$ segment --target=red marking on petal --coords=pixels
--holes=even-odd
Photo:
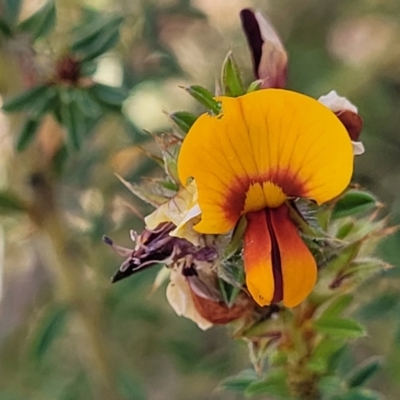
[[[274,230],[272,222],[271,217],[272,210],[266,208],[265,213],[267,225],[270,236],[271,242],[271,250],[272,268],[274,280],[274,292],[271,304],[272,303],[277,303],[283,300],[284,294],[284,289],[282,268],[280,251],[277,239]]]
[[[246,194],[250,186],[257,183],[271,182],[280,187],[287,197],[302,197],[306,191],[306,184],[303,182],[289,170],[285,169],[281,169],[276,171],[272,171],[259,177],[250,178],[248,177],[243,177],[230,187],[230,191],[226,198],[224,206],[225,216],[228,219],[237,220],[237,216],[243,213],[246,198]]]

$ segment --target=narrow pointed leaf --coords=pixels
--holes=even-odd
[[[41,322],[41,324],[38,328],[32,344],[32,348],[31,353],[35,360],[39,361],[46,355],[48,351],[51,346],[55,341],[61,335],[66,322],[67,318],[69,314],[69,309],[64,306],[56,306],[46,314]]]
[[[96,83],[88,89],[89,93],[96,99],[105,105],[115,107],[120,107],[124,101],[125,101],[129,94],[126,89],[119,87],[112,87],[104,84]]]
[[[245,393],[246,396],[264,395],[268,395],[276,397],[280,399],[290,400],[290,396],[289,391],[287,384],[287,377],[285,371],[275,370],[270,372],[265,380],[252,383],[246,388]]]
[[[337,298],[331,303],[328,306],[323,312],[321,316],[321,318],[328,318],[337,317],[350,306],[354,298],[353,295],[349,294],[345,294]]]
[[[344,394],[336,396],[331,397],[331,400],[383,400],[382,396],[378,393],[374,391],[367,389],[360,388],[356,388],[351,390]]]
[[[246,93],[250,93],[258,90],[261,89],[262,85],[262,81],[261,80],[258,80],[251,82],[247,89]]]
[[[75,39],[72,45],[72,51],[79,53],[84,53],[90,51],[93,44],[97,39],[101,41],[103,37],[107,37],[109,33],[114,33],[112,32],[118,31],[120,26],[123,21],[123,18],[119,16],[115,16],[107,19],[100,17],[94,18],[89,22],[81,26],[74,31]]]
[[[369,211],[377,207],[379,204],[375,196],[367,192],[359,190],[350,190],[337,201],[332,212],[332,218],[341,218],[354,215],[368,211]]]
[[[41,123],[42,122],[36,119],[27,119],[24,124],[20,133],[17,140],[16,147],[19,152],[21,152],[25,150],[33,140],[36,134]]]
[[[23,201],[22,199],[21,199],[16,195],[6,190],[2,190],[1,192],[0,190],[0,213],[2,214],[6,214],[10,212],[21,211],[22,211],[26,210],[26,206]]]
[[[86,89],[79,89],[79,88],[75,90],[74,89],[73,94],[74,100],[81,111],[86,115],[91,118],[99,118],[102,113],[102,109],[98,102],[94,99],[90,92]]]
[[[187,133],[197,118],[196,116],[188,112],[183,111],[179,111],[169,115],[169,116],[172,120],[182,131],[182,132]]]
[[[7,36],[11,36],[12,32],[12,30],[9,24],[4,18],[0,17],[0,31],[3,35]]]
[[[48,89],[48,85],[40,85],[33,88],[27,90],[5,101],[2,107],[4,111],[9,112],[19,111],[26,110],[30,110],[36,107],[36,102],[46,93]]]
[[[92,42],[90,47],[86,51],[81,53],[81,59],[83,62],[92,60],[103,54],[110,49],[115,46],[119,39],[119,31],[111,31],[105,33],[97,38]]]
[[[4,0],[4,15],[6,19],[9,23],[14,24],[17,19],[19,15],[23,0]]]
[[[46,4],[30,17],[20,23],[19,27],[22,31],[27,32],[31,34],[34,40],[47,35],[54,28],[56,21],[56,9],[55,4],[53,0],[49,0]]]
[[[364,385],[382,366],[382,360],[377,358],[372,359],[368,360],[354,370],[347,379],[347,383],[348,387],[358,387]]]
[[[219,102],[215,100],[212,94],[206,89],[200,86],[191,86],[187,88],[186,87],[186,91],[195,99],[201,104],[209,110],[216,115],[219,115],[221,111],[221,106]]]
[[[87,131],[86,118],[79,107],[76,103],[74,97],[73,90],[67,89],[61,90],[61,97],[62,101],[61,108],[61,114],[62,122],[63,126],[67,129],[68,136],[67,145],[72,151],[80,149],[83,139]]]
[[[394,310],[399,303],[400,299],[397,292],[386,292],[374,298],[369,302],[361,307],[357,312],[357,317],[358,317],[364,320],[368,320],[385,317],[390,312]]]
[[[255,371],[250,369],[246,369],[235,376],[228,378],[221,382],[220,386],[226,390],[243,393],[248,386],[252,383],[258,380],[258,377]]]
[[[55,86],[48,86],[46,91],[39,97],[38,97],[36,101],[32,106],[29,111],[29,117],[32,119],[40,119],[43,115],[52,111],[55,107],[57,103],[56,97],[58,93]]]
[[[232,52],[229,52],[226,57],[223,64],[222,70],[222,74],[221,78],[223,90],[225,95],[235,97],[242,95],[247,91],[245,90],[237,63],[233,56]]]
[[[362,337],[366,335],[365,329],[357,322],[353,320],[349,319],[337,318],[331,317],[329,318],[321,318],[314,322],[314,327],[318,332],[335,337],[342,338],[355,338]]]

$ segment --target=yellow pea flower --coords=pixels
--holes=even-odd
[[[218,116],[207,114],[200,116],[188,133],[181,147],[178,162],[179,177],[183,184],[188,184],[190,178],[194,178],[197,184],[199,205],[202,212],[201,220],[193,229],[206,234],[224,234],[233,229],[241,216],[245,215],[247,223],[244,239],[244,258],[247,288],[256,302],[262,306],[282,301],[286,307],[295,307],[307,297],[315,285],[317,273],[316,263],[308,248],[302,240],[295,225],[290,218],[285,200],[298,197],[312,199],[321,204],[339,195],[348,185],[352,176],[353,160],[352,144],[346,129],[332,111],[314,99],[304,95],[283,89],[265,89],[236,98],[220,97],[222,113]]]

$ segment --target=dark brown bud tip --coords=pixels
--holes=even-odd
[[[260,28],[254,12],[250,9],[243,9],[240,13],[241,20],[243,29],[247,39],[248,44],[250,48],[252,54],[254,74],[258,79],[259,77],[258,71],[261,60],[263,40]]]

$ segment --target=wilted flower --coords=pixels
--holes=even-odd
[[[247,287],[256,302],[262,306],[282,301],[287,307],[294,307],[308,296],[315,284],[317,268],[314,258],[302,240],[296,227],[289,217],[289,211],[285,203],[289,199],[299,197],[311,199],[321,204],[339,195],[348,185],[352,174],[353,156],[350,138],[345,128],[331,111],[316,100],[294,92],[278,89],[265,89],[236,98],[221,97],[217,98],[221,105],[221,115],[203,114],[197,119],[183,142],[178,161],[178,170],[181,181],[185,183],[190,178],[195,178],[198,190],[198,199],[202,214],[200,223],[194,227],[199,232],[209,234],[224,234],[233,229],[242,215],[246,215],[247,225],[244,238],[244,257]]]
[[[192,229],[193,225],[198,222],[201,211],[197,202],[197,189],[194,181],[186,187],[182,187],[176,195],[160,206],[152,213],[145,218],[145,222],[148,229],[152,230],[157,228],[161,224],[167,222],[172,222],[175,226],[175,228],[169,232],[169,235],[185,239],[197,246],[200,244],[200,235]]]

